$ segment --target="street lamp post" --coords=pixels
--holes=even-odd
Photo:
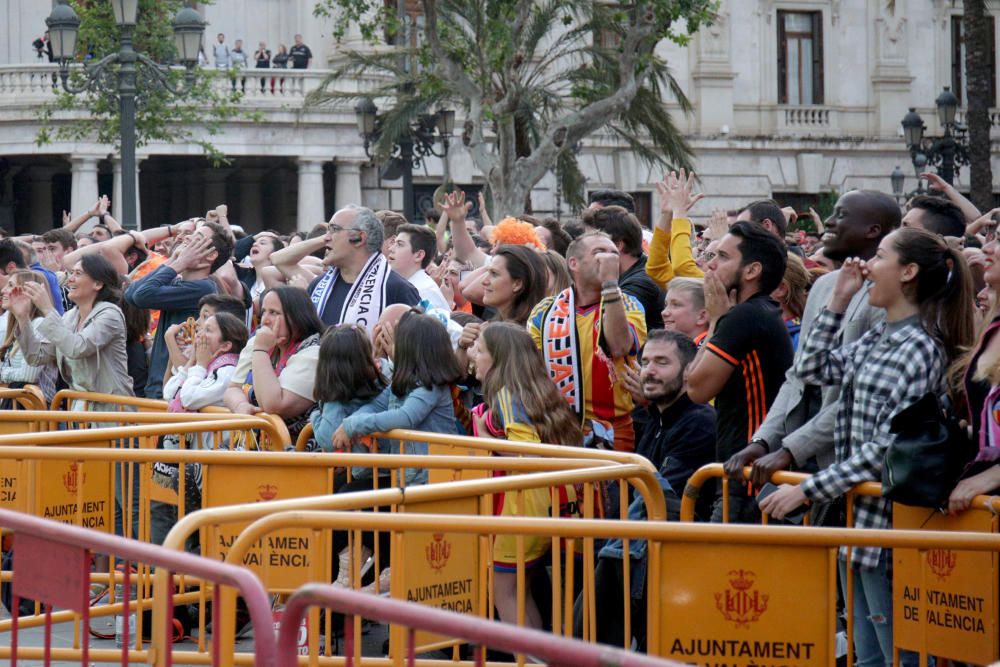
[[[173,25],[178,61],[186,67],[186,74],[183,84],[177,87],[170,79],[170,69],[154,61],[142,53],[134,50],[132,40],[138,14],[138,0],[112,0],[115,18],[121,30],[120,47],[118,51],[78,70],[84,76],[80,83],[70,83],[70,61],[75,58],[80,19],[65,0],[59,0],[46,22],[49,29],[54,58],[59,61],[62,88],[72,95],[91,90],[117,90],[120,114],[120,155],[122,170],[122,225],[128,229],[136,229],[137,187],[135,156],[136,133],[135,116],[136,81],[140,68],[153,75],[150,80],[176,96],[183,96],[193,88],[195,77],[195,66],[205,24],[196,10],[189,7],[182,8],[177,14]],[[112,67],[118,65],[117,82]]]
[[[446,160],[455,123],[455,111],[443,108],[432,114],[421,114],[394,143],[389,155],[386,173],[397,174],[403,178],[404,217],[414,223],[413,169],[420,166],[424,158],[432,155]],[[371,159],[377,156],[372,150],[382,137],[383,121],[374,102],[369,98],[362,98],[355,107],[358,129],[364,141],[365,154]],[[438,138],[442,143],[442,149],[440,153],[435,149]]]
[[[943,129],[943,135],[939,137],[924,137],[925,124],[913,106],[901,121],[905,141],[918,178],[919,191],[923,191],[923,186],[920,176],[928,165],[936,167],[938,175],[949,184],[953,183],[954,176],[960,167],[969,164],[968,146],[965,134],[966,130],[965,126],[956,121],[959,100],[947,86],[935,101],[940,124]]]

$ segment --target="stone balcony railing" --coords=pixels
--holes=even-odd
[[[775,128],[778,135],[813,136],[829,136],[836,135],[840,130],[838,122],[838,110],[825,106],[811,106],[781,105],[776,108]]]
[[[238,72],[235,78],[235,88],[243,94],[239,104],[260,110],[301,109],[308,95],[319,88],[322,82],[332,74],[331,70],[270,70],[247,69]],[[59,85],[57,64],[39,64],[0,65],[0,110],[29,107],[54,99],[54,88]],[[339,80],[337,88],[341,90],[354,91],[372,88],[376,81],[372,79]],[[233,80],[226,72],[218,72],[213,78],[211,84],[216,91],[223,93],[233,90]]]

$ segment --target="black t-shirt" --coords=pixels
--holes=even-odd
[[[792,362],[793,354],[790,338],[778,304],[767,295],[760,293],[733,308],[718,321],[715,332],[705,344],[707,350],[735,368],[715,401],[717,420],[716,461],[723,462],[746,445],[763,421],[784,379],[786,371]]]
[[[622,291],[634,297],[642,306],[645,312],[645,316],[647,331],[663,328],[662,312],[664,308],[665,294],[646,273],[646,263],[647,259],[644,255],[631,267],[620,276],[619,286]]]
[[[289,56],[291,57],[293,64],[293,69],[306,69],[308,65],[308,62],[313,56],[309,47],[303,44],[304,45],[293,45],[289,51]]]
[[[386,299],[383,307],[398,303],[414,306],[420,302],[419,292],[413,285],[394,270],[390,270],[386,287]],[[324,324],[328,326],[340,324],[339,316],[353,283],[348,283],[339,276],[331,288],[325,308],[321,308],[319,313]],[[308,291],[311,295],[321,279],[322,275],[310,283]]]

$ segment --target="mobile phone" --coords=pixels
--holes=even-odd
[[[463,281],[473,272],[471,271],[464,270],[459,273],[459,277],[460,281]]]
[[[784,517],[783,521],[798,525],[803,522],[808,506],[803,504]],[[767,497],[778,490],[778,486],[769,482],[761,488],[756,498],[756,502],[759,508],[761,502]]]

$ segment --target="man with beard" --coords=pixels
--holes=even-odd
[[[735,454],[725,463],[726,474],[738,478],[744,466],[753,465],[750,482],[759,487],[769,481],[774,472],[794,467],[799,470],[814,471],[833,463],[833,430],[840,390],[837,386],[822,388],[804,385],[790,369],[785,380],[764,422],[755,432],[746,447]],[[875,255],[881,239],[900,225],[900,210],[893,198],[883,193],[872,191],[850,191],[838,199],[832,216],[826,222],[826,230],[822,238],[824,255],[839,263],[851,256],[869,260]],[[840,335],[843,346],[852,343],[883,320],[886,311],[868,304],[868,283],[852,297],[841,324]],[[831,299],[839,271],[819,277],[811,288],[802,318],[800,340],[806,340],[815,319]],[[813,524],[836,523],[836,516],[827,523],[825,510],[814,514]]]
[[[625,384],[638,402],[649,402],[650,424],[635,450],[657,466],[659,479],[667,500],[668,519],[679,520],[680,495],[693,471],[714,460],[715,450],[715,412],[710,406],[693,403],[686,393],[686,377],[698,350],[692,340],[679,331],[652,330],[641,353],[640,372],[629,371]],[[596,608],[602,610],[602,618],[596,627],[597,642],[621,647],[632,642],[625,642],[622,603],[624,597],[623,542],[615,539],[601,549],[595,575]],[[644,647],[646,623],[645,578],[647,545],[645,540],[629,540],[629,552],[631,571],[631,629],[641,651]],[[642,498],[638,495],[629,506],[628,520],[646,520],[646,511]],[[583,607],[581,594],[574,609],[575,636],[582,636]]]
[[[760,426],[783,381],[785,373],[792,361],[791,343],[779,306],[770,296],[781,282],[786,266],[787,257],[784,245],[775,235],[750,222],[736,222],[721,240],[716,255],[706,267],[705,293],[710,322],[708,338],[692,365],[688,380],[688,393],[692,401],[705,404],[714,398],[717,416],[716,461],[724,462],[741,449]],[[752,494],[740,484],[730,484],[729,489],[730,522],[757,522],[759,514]],[[718,497],[713,511],[712,520],[721,523],[723,503]]]

